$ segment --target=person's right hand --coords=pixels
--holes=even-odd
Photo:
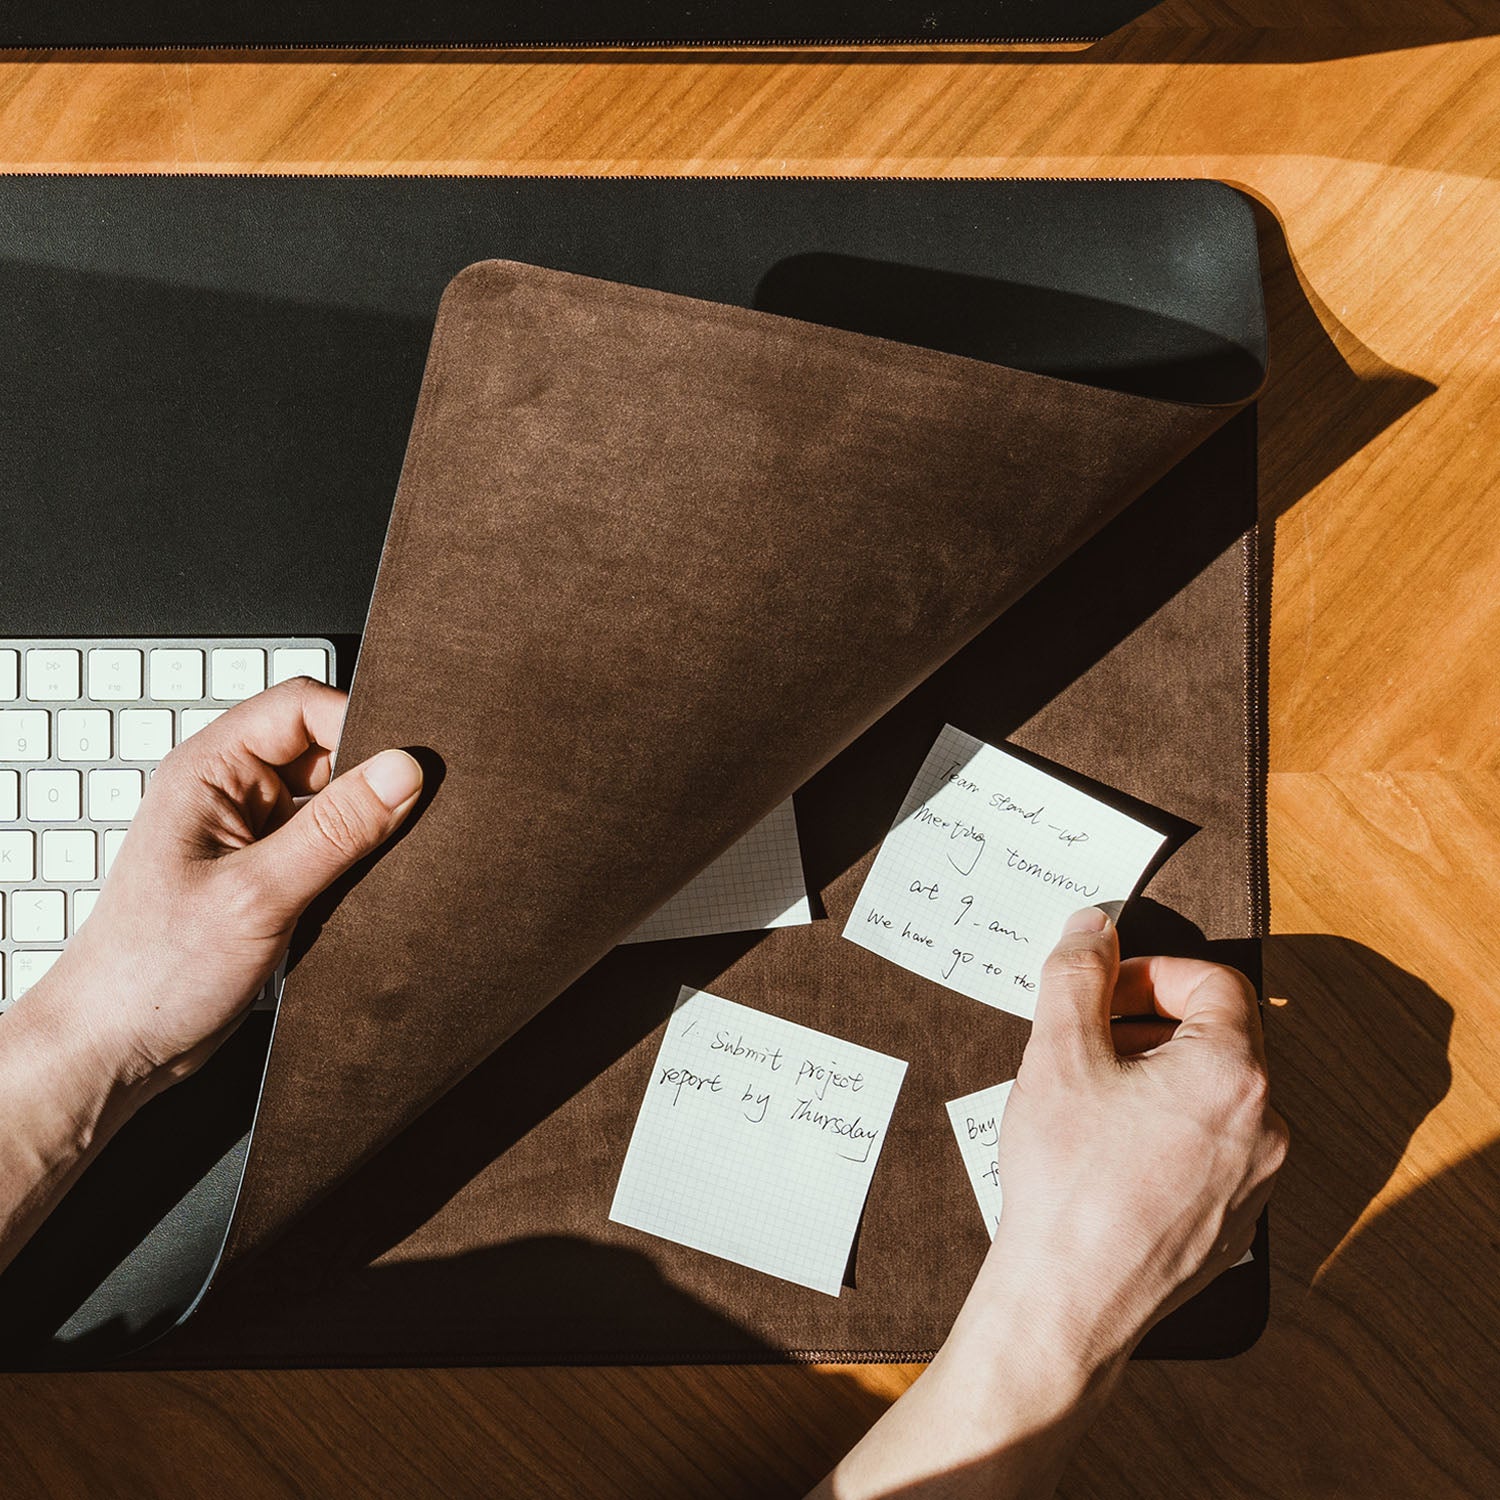
[[[1076,912],[1041,972],[1034,1028],[1003,1115],[998,1145],[1002,1206],[995,1239],[947,1342],[927,1370],[815,1491],[818,1500],[915,1492],[938,1497],[1051,1495],[1069,1453],[1118,1378],[1126,1357],[1150,1325],[1244,1255],[1287,1148],[1287,1128],[1270,1106],[1256,998],[1242,974],[1205,962],[1160,956],[1119,962],[1116,932],[1102,910]]]
[[[998,1155],[1003,1204],[997,1234],[974,1292],[982,1301],[987,1281],[1004,1287],[1011,1298],[1020,1285],[1048,1340],[1063,1340],[1086,1367],[1096,1368],[1128,1352],[1151,1325],[1244,1255],[1288,1147],[1287,1126],[1270,1106],[1262,1033],[1254,991],[1238,971],[1205,962],[1167,956],[1119,960],[1115,927],[1097,907],[1076,913],[1042,971],[1034,1028],[1002,1120]]]

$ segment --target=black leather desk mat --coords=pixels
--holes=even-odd
[[[1248,384],[1262,352],[1254,271],[1243,255],[1244,206],[1225,189],[1199,184],[364,179],[14,178],[0,182],[1,315],[14,356],[0,387],[0,439],[12,470],[2,515],[16,583],[0,607],[0,630],[15,634],[306,631],[358,639],[437,298],[451,273],[494,254],[780,311],[1074,378],[1202,400],[1227,399]],[[212,1261],[253,1100],[265,1029],[255,1022],[198,1081],[168,1096],[120,1139],[0,1286],[17,1362],[94,1363],[167,1326],[190,1301]],[[355,1290],[363,1339],[337,1347],[289,1334],[278,1349],[225,1325],[186,1330],[162,1352],[185,1363],[539,1358],[532,1350],[382,1347],[377,1311]],[[1156,1352],[1222,1354],[1246,1342],[1265,1315],[1265,1256],[1155,1336]],[[1232,483],[1200,565],[1254,519],[1253,423],[1245,418],[1214,440]],[[733,1342],[720,1357],[758,1358]]]

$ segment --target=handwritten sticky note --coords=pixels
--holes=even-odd
[[[907,1065],[901,1061],[708,993],[684,987],[670,1019],[624,1161],[610,1213],[611,1220],[837,1297],[854,1236]]]
[[[1087,904],[1125,900],[1132,894],[1165,836],[1018,757],[947,725],[926,759],[867,877],[842,936],[892,961],[981,1002],[1031,1018],[1042,964],[1071,912]]]
[[[979,1205],[987,1231],[992,1240],[999,1222],[1002,1200],[998,1159],[998,1139],[1004,1112],[1014,1081],[1008,1080],[995,1086],[977,1091],[947,1104],[947,1110],[969,1180]]]
[[[806,888],[793,803],[788,798],[633,931],[623,942],[631,943],[808,924],[813,920]]]
[[[1003,1201],[998,1156],[999,1137],[1005,1111],[1015,1080],[1011,1079],[949,1102],[946,1107],[967,1175],[979,1206],[987,1232],[993,1241],[999,1223]],[[1253,1260],[1252,1252],[1248,1251],[1233,1265],[1243,1265]],[[1149,1164],[1142,1164],[1142,1171],[1149,1171]]]

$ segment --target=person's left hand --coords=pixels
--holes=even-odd
[[[410,812],[422,787],[421,767],[403,750],[386,750],[332,780],[332,761],[347,704],[343,692],[300,677],[236,706],[172,751],[156,770],[93,911],[33,994],[62,1002],[122,1083],[150,1094],[197,1069],[235,1026],[285,952],[302,911],[328,884],[382,844]]]

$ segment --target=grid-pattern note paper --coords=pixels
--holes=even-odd
[[[992,1240],[998,1225],[1002,1203],[998,1158],[999,1133],[1004,1111],[1014,1080],[1008,1080],[995,1086],[977,1091],[947,1104],[947,1110],[970,1183],[974,1191],[987,1230]]]
[[[1129,899],[1165,836],[998,747],[945,725],[906,798],[862,888],[842,936],[900,965],[970,997],[1030,1019],[1042,964],[1072,912],[1085,905]]]
[[[788,798],[622,941],[628,943],[807,924],[812,921],[792,800]]]
[[[837,1297],[863,1207],[907,1064],[890,1057],[701,991],[684,988],[670,1018],[622,1168],[610,1213],[611,1220]]]

